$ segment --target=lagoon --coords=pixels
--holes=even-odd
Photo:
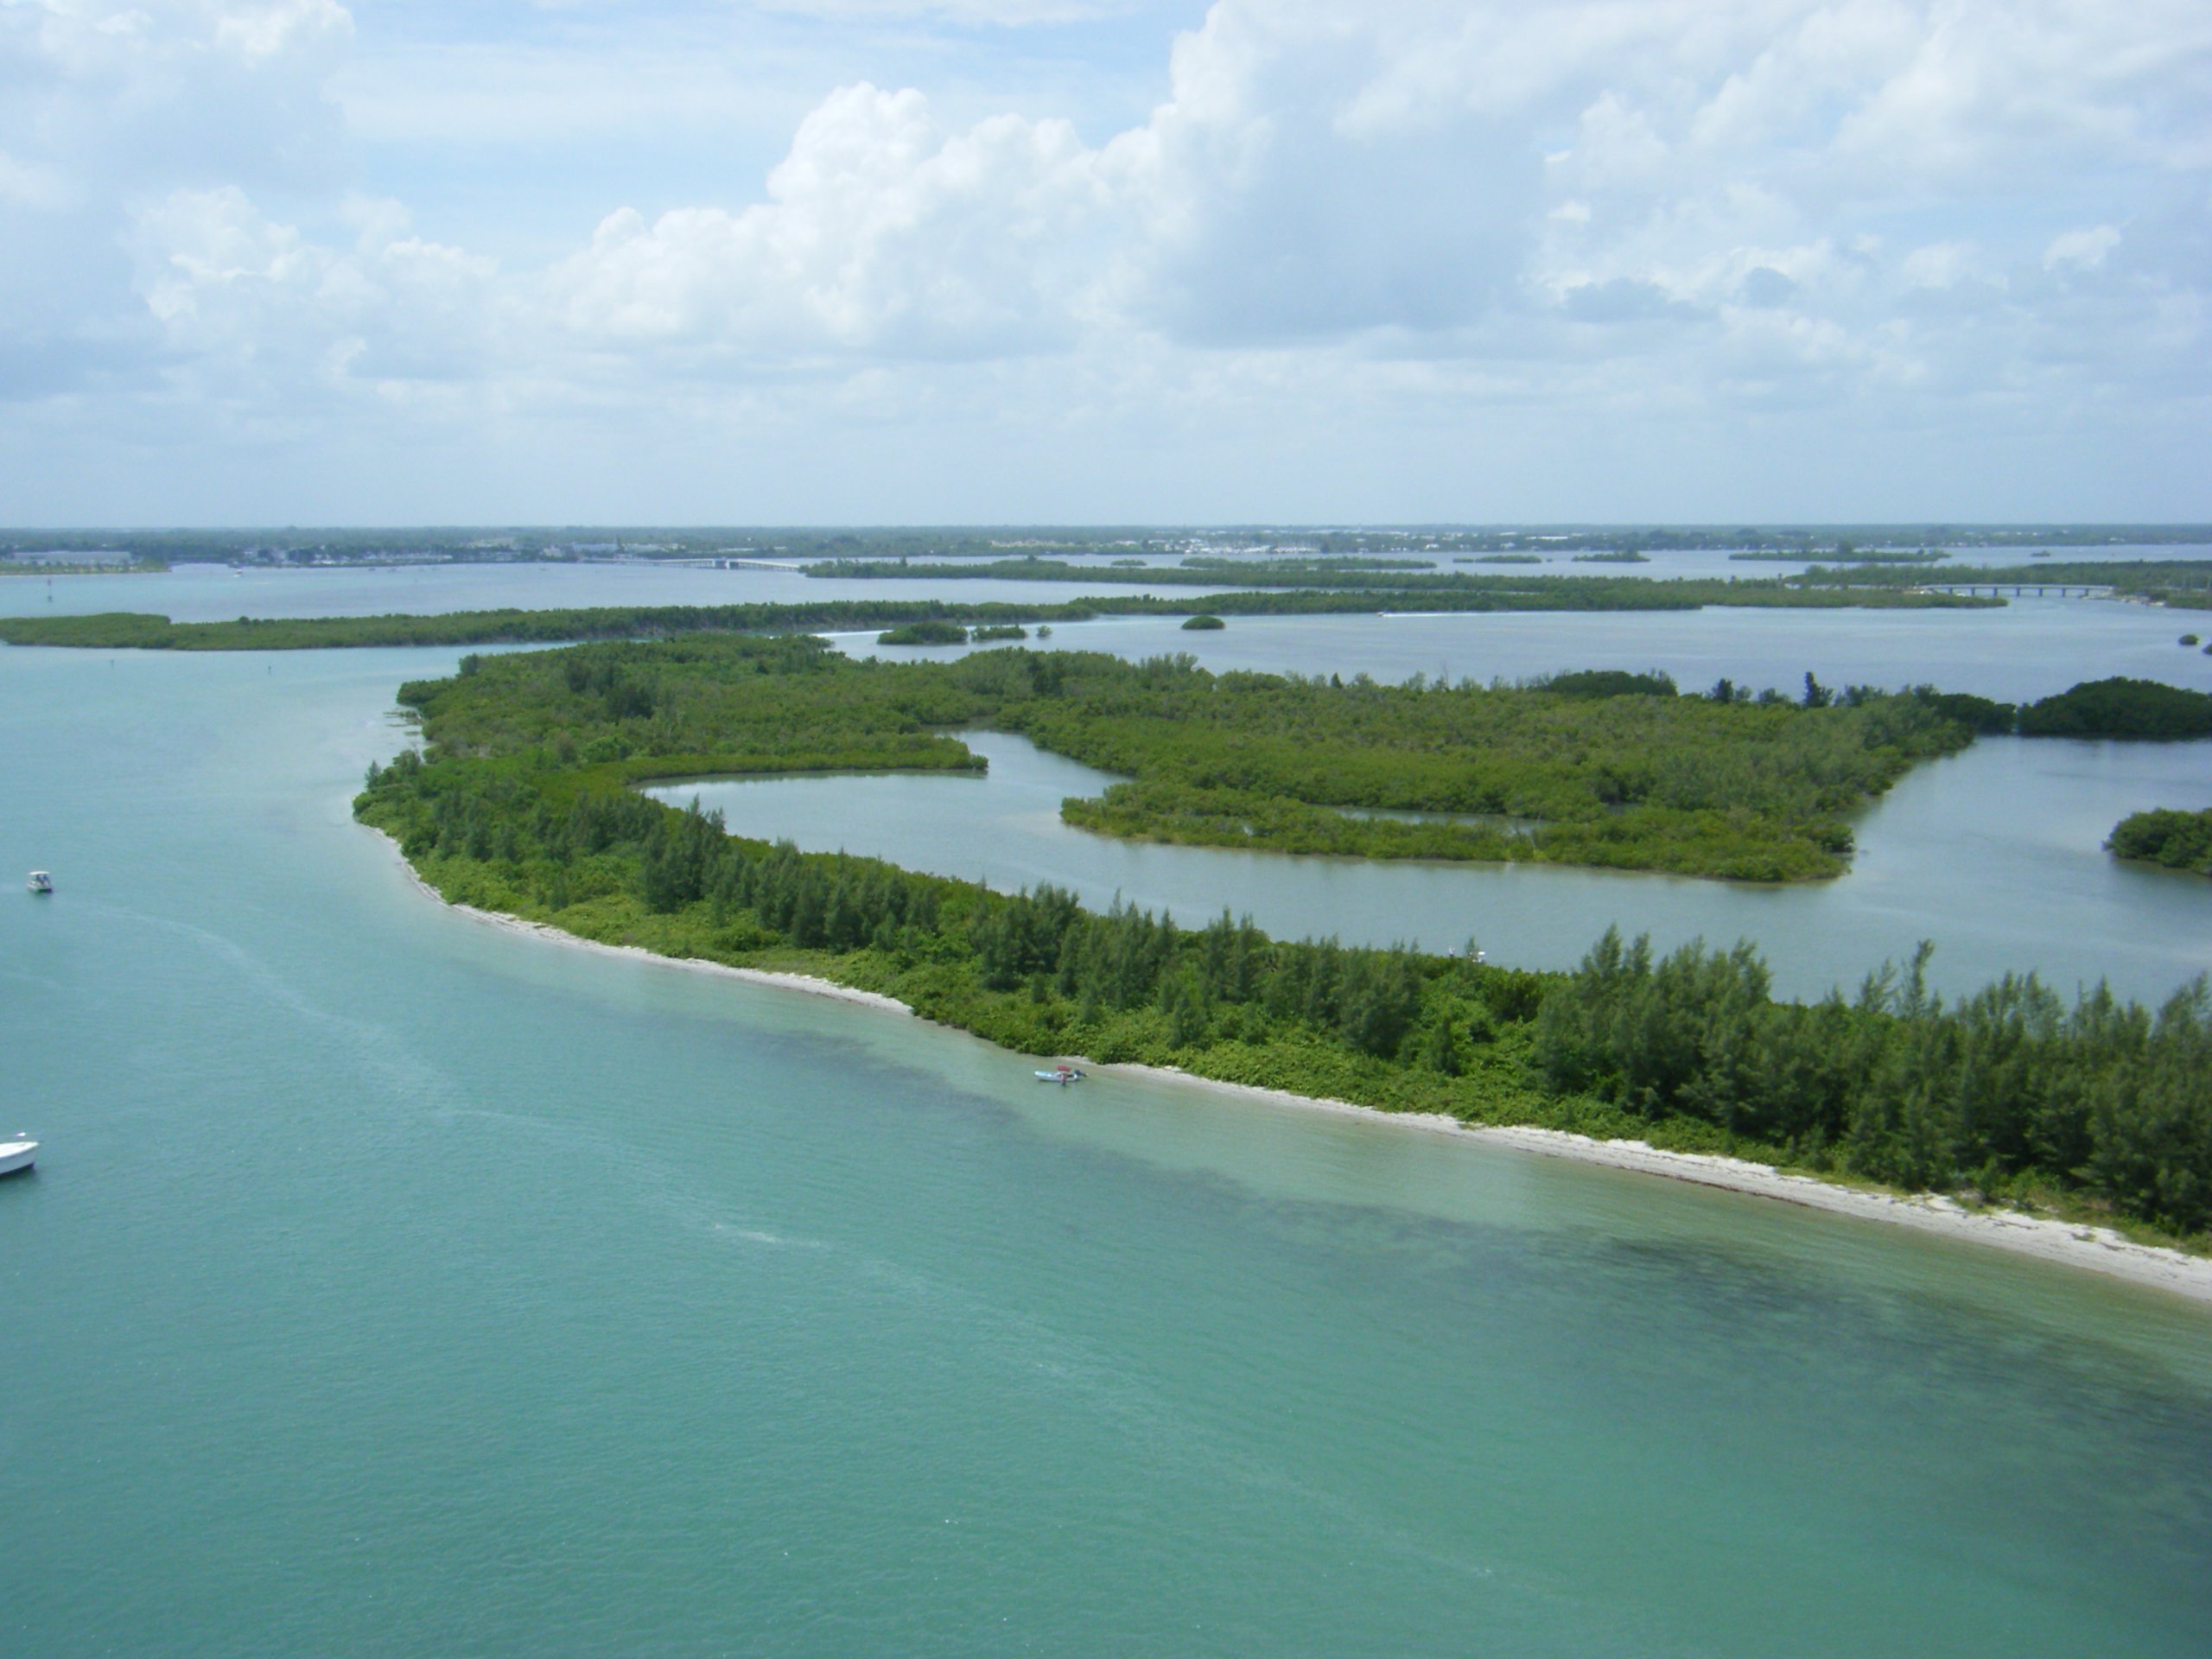
[[[1326,937],[1377,945],[1405,941],[1440,952],[1475,942],[1492,962],[1520,967],[1567,968],[1611,925],[1669,949],[1698,937],[1722,947],[1748,938],[1763,950],[1783,995],[1815,999],[1935,942],[1930,982],[1950,993],[1972,991],[2010,972],[2036,970],[2066,995],[2103,978],[2124,995],[2155,1003],[2212,966],[2212,884],[2197,876],[2120,864],[2101,849],[2113,822],[2144,804],[2196,798],[2212,772],[2212,743],[2149,744],[2002,738],[1919,767],[1860,817],[1852,871],[1834,881],[1773,886],[1551,866],[1365,861],[1150,844],[1094,835],[1060,822],[1063,798],[1096,795],[1116,779],[1007,734],[968,733],[963,739],[989,762],[985,777],[918,774],[677,781],[649,789],[658,799],[721,811],[732,834],[793,840],[805,851],[849,851],[1011,891],[1050,881],[1101,909],[1118,896],[1199,926],[1226,908],[1281,938]]]

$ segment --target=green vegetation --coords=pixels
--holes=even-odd
[[[1921,759],[1964,748],[1973,734],[1923,696],[1856,693],[1832,708],[1681,698],[1665,677],[1593,672],[1516,689],[1412,682],[1397,687],[1244,674],[1208,675],[1181,662],[1153,662],[1134,674],[1087,672],[1051,695],[1004,703],[987,721],[1130,780],[1062,806],[1066,822],[1104,834],[1178,843],[1358,856],[1554,862],[1757,880],[1815,880],[1842,873],[1853,843],[1848,818]],[[1351,816],[1356,811],[1441,815],[1441,822]]]
[[[2212,560],[2157,560],[2055,561],[2026,569],[2018,566],[1953,566],[1935,575],[1909,568],[1832,568],[1816,565],[1795,579],[1805,585],[1865,588],[1910,586],[1928,580],[1966,587],[1986,586],[1993,589],[2043,586],[2108,588],[2119,595],[2146,600],[2177,608],[2212,609]]]
[[[1027,628],[1017,624],[978,626],[969,631],[969,640],[978,644],[1024,641],[1029,637]]]
[[[811,640],[705,635],[652,645],[597,645],[564,653],[475,659],[439,702],[447,741],[484,751],[553,743],[588,725],[601,729],[584,762],[620,765],[630,780],[657,756],[683,758],[672,773],[976,763],[944,730],[980,728],[1019,733],[1047,749],[1125,777],[1099,797],[1064,803],[1069,823],[1125,837],[1300,853],[1571,863],[1759,880],[1821,878],[1841,873],[1852,843],[1847,817],[1922,759],[1964,747],[1973,734],[1927,694],[1850,693],[1827,707],[1677,696],[1666,677],[1594,672],[1516,689],[1414,681],[1401,686],[1202,671],[1185,657],[1137,664],[1093,653],[996,651],[948,663],[852,662]],[[1351,816],[1349,810],[1433,814],[1478,822],[1411,822]],[[1530,834],[1501,830],[1496,818],[1538,821]]]
[[[1970,695],[1921,690],[1915,694],[1939,714],[1978,734],[2105,739],[2184,740],[2212,735],[2212,696],[2139,679],[2118,677],[2078,683],[2065,692],[2021,706]],[[1717,702],[1775,700],[1777,694],[1768,690],[1754,700],[1745,690],[1724,678],[1707,696]],[[1834,694],[1807,675],[1804,700],[1808,706],[1822,706]]]
[[[961,747],[927,728],[995,703],[1057,721],[1084,712],[1120,736],[1161,708],[1211,698],[1213,683],[1186,667],[1003,651],[947,665],[843,664],[812,640],[721,638],[470,659],[454,678],[404,687],[429,745],[371,772],[356,814],[393,836],[423,877],[448,898],[676,957],[805,971],[901,998],[922,1014],[1020,1051],[1175,1065],[1202,1076],[1484,1122],[1522,1122],[1764,1158],[1870,1179],[2068,1205],[2194,1236],[2212,1224],[2212,1020],[2202,981],[2156,1014],[2094,991],[2070,1009],[2030,977],[1948,1007],[1926,991],[1919,966],[1808,1007],[1775,1002],[1756,956],[1691,947],[1662,960],[1609,935],[1572,975],[1537,975],[1412,951],[1277,942],[1226,914],[1195,930],[1122,904],[1100,915],[1051,887],[1009,896],[862,859],[729,837],[714,817],[664,807],[625,787],[635,778],[749,766],[959,764]],[[1421,731],[1466,693],[1271,682],[1249,688],[1250,706],[1280,715],[1339,710],[1337,741],[1373,721],[1399,734]],[[1481,723],[1512,729],[1516,707],[1560,737],[1595,715],[1649,728],[1659,697],[1569,697],[1535,689],[1489,694]],[[1850,715],[1922,722],[1910,698],[1798,710],[1671,698],[1699,721],[1744,715],[1817,734],[1849,753]]]
[[[0,619],[0,643],[98,649],[273,650],[504,644],[548,644],[612,639],[652,639],[697,632],[885,629],[929,620],[973,625],[1082,621],[1103,616],[1183,616],[1193,601],[1168,595],[1118,594],[1086,596],[1063,603],[954,602],[928,599],[489,611],[182,623],[139,612]],[[1670,582],[1617,577],[1562,577],[1511,582],[1505,578],[1439,575],[1432,587],[1207,593],[1206,611],[1217,615],[1370,614],[1407,609],[1463,612],[1689,611],[1710,605],[1809,608],[1986,607],[2001,601],[1889,589],[1800,588],[1764,582]],[[1154,580],[1176,586],[1178,571],[1119,573],[1063,566],[1068,581]],[[930,575],[944,568],[891,565],[868,574]],[[957,575],[990,574],[988,566],[957,569]]]
[[[1647,563],[1651,562],[1646,554],[1634,550],[1618,550],[1574,555],[1572,561],[1575,563],[1607,563],[1636,564]]]
[[[1674,697],[1679,691],[1672,677],[1656,670],[1640,674],[1622,671],[1580,671],[1547,676],[1531,683],[1535,687],[1557,696],[1588,699],[1633,696]],[[1713,700],[1730,702],[1734,698],[1720,697]]]
[[[1540,565],[1545,562],[1541,556],[1529,553],[1500,553],[1456,558],[1452,563],[1489,565]]]
[[[1306,595],[1315,610],[1592,611],[1699,609],[1707,605],[1753,607],[1955,607],[2000,604],[2002,600],[1886,584],[1855,586],[1811,581],[1812,574],[1778,579],[1653,578],[1592,575],[1512,575],[1452,571],[1367,571],[1322,566],[1313,561],[1239,561],[1240,573],[1271,589],[1325,589]],[[982,580],[1120,584],[1148,588],[1213,586],[1220,571],[1150,565],[1124,569],[1076,564],[1062,559],[1023,556],[976,563],[833,561],[807,565],[809,576],[843,580]],[[1299,611],[1290,594],[1208,594],[1205,602],[1211,610]],[[1643,563],[1641,554],[1576,560],[1578,563]],[[1085,602],[1103,607],[1112,601],[1095,597]]]
[[[2067,692],[2025,706],[2019,711],[2018,729],[2022,735],[2173,740],[2212,737],[2212,696],[2134,678],[2116,677],[2075,685]]]
[[[1353,571],[1426,571],[1434,569],[1434,562],[1429,559],[1345,554],[1330,555],[1277,555],[1235,556],[1202,554],[1185,556],[1179,561],[1179,568],[1222,574],[1271,575],[1281,571],[1294,571],[1306,574]]]
[[[2212,810],[2194,811],[2159,809],[2133,814],[2117,824],[2106,847],[2120,859],[2158,864],[2170,868],[2212,876]]]
[[[1047,619],[1069,622],[1090,620],[1102,613],[1092,601],[1077,600],[1059,605],[967,604],[903,599],[706,607],[615,607],[537,610],[509,609],[416,615],[239,620],[222,622],[178,623],[154,614],[124,613],[0,619],[0,642],[23,645],[229,651],[558,643],[598,639],[667,638],[703,633],[779,631],[858,632],[932,620],[957,625],[963,639],[969,626],[1000,626]],[[1188,606],[1122,596],[1104,602],[1118,613],[1180,615]]]
[[[1218,631],[1226,628],[1226,623],[1221,617],[1202,613],[1188,618],[1181,626],[1185,631]]]
[[[926,620],[901,626],[878,634],[877,644],[880,645],[906,646],[937,646],[965,645],[969,640],[969,628],[958,623],[935,620]]]

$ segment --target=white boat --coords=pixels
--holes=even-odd
[[[34,870],[29,872],[27,880],[28,890],[35,893],[50,893],[54,890],[51,874],[44,871]]]
[[[1062,1065],[1050,1070],[1039,1069],[1034,1074],[1038,1080],[1065,1085],[1083,1079],[1084,1073],[1071,1065]]]
[[[29,1170],[34,1163],[38,1143],[27,1139],[18,1139],[12,1141],[0,1142],[0,1176]]]

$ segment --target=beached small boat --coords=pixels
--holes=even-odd
[[[33,1166],[38,1143],[30,1140],[20,1138],[11,1141],[0,1142],[0,1176],[27,1171]]]
[[[1066,1085],[1083,1079],[1084,1073],[1071,1065],[1063,1065],[1052,1068],[1038,1070],[1034,1074],[1038,1080]]]
[[[35,870],[29,873],[27,882],[27,889],[35,893],[50,893],[54,890],[51,875],[48,872]]]

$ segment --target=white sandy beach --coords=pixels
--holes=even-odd
[[[1843,1186],[1757,1163],[1719,1155],[1668,1151],[1637,1141],[1605,1141],[1533,1126],[1472,1127],[1443,1115],[1391,1113],[1358,1104],[1203,1077],[1174,1068],[1127,1063],[1099,1063],[1072,1055],[1072,1061],[1091,1071],[1166,1079],[1209,1091],[1297,1109],[1348,1115],[1405,1129],[1461,1136],[1524,1151],[1675,1179],[1860,1218],[1881,1221],[2103,1274],[2212,1304],[2212,1259],[2134,1243],[2112,1229],[2075,1224],[1999,1208],[1970,1209],[1941,1195],[1907,1195]],[[384,841],[418,892],[472,919],[562,945],[709,973],[912,1018],[912,1007],[887,995],[844,987],[817,976],[738,968],[699,959],[678,959],[636,947],[605,944],[506,914],[448,902],[416,874],[390,836],[371,830]]]

